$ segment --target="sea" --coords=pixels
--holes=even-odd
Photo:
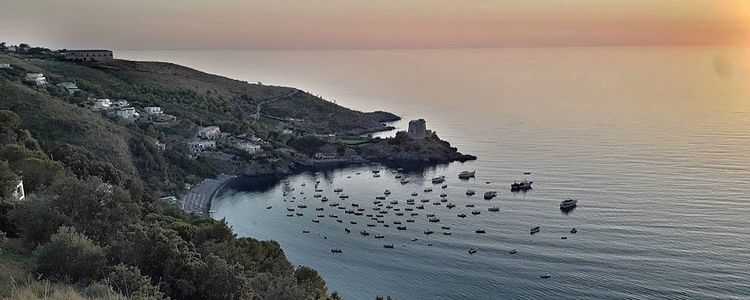
[[[750,51],[747,47],[705,47],[556,47],[472,49],[281,51],[116,51],[117,58],[173,62],[208,72],[251,82],[296,87],[338,104],[361,111],[385,110],[404,118],[393,125],[404,131],[409,120],[422,118],[435,133],[462,152],[478,156],[476,161],[417,167],[367,165],[298,174],[279,180],[250,179],[227,185],[213,202],[213,218],[226,220],[238,235],[279,242],[292,264],[309,266],[318,270],[329,288],[347,299],[373,299],[378,295],[409,299],[750,299]],[[512,193],[510,184],[525,177],[533,181],[533,190]],[[560,201],[573,198],[579,203],[573,211],[560,211]],[[344,212],[362,208],[364,214],[384,214],[377,220]],[[461,181],[457,176],[462,170],[476,171],[476,178]],[[387,190],[391,192],[382,203],[392,209],[372,203]],[[485,200],[482,196],[485,191],[498,191],[496,199]],[[445,175],[445,189],[430,178]],[[428,222],[427,214],[434,214],[439,223]],[[538,226],[541,232],[532,235],[529,228]],[[396,230],[398,221],[408,230]],[[392,136],[395,130],[375,135]]]

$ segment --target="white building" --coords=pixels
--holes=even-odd
[[[103,98],[105,99],[96,99],[93,103],[91,107],[92,110],[97,111],[104,110],[108,110],[110,109],[112,105],[112,101],[109,99]]]
[[[11,194],[12,199],[20,201],[25,199],[25,193],[24,189],[23,182],[22,180],[19,180],[16,185],[16,186]]]
[[[215,141],[195,140],[197,141],[192,141],[188,143],[188,147],[191,152],[196,153],[216,149],[216,143]]]
[[[25,76],[24,81],[31,83],[32,83],[37,86],[41,86],[46,84],[47,82],[46,78],[45,77],[42,73],[27,73]]]
[[[164,113],[161,107],[145,107],[144,109],[145,113],[151,116],[156,115],[160,115],[164,114]]]
[[[124,108],[117,108],[115,111],[115,115],[120,118],[121,118],[127,122],[133,122],[138,116],[138,114],[133,107],[126,107]]]
[[[123,100],[119,100],[117,101],[111,102],[111,107],[116,108],[126,108],[130,106],[128,102],[129,101]]]
[[[217,139],[221,136],[221,132],[219,127],[217,126],[210,126],[206,127],[202,127],[198,129],[198,136],[201,138],[208,139],[212,140]]]
[[[244,151],[250,154],[254,154],[259,152],[260,150],[261,152],[261,146],[253,143],[247,142],[241,142],[234,145],[234,148]]]
[[[0,69],[10,69],[12,68],[10,64],[8,63],[0,63]]]
[[[74,95],[75,93],[80,91],[80,90],[76,84],[72,82],[63,82],[58,84],[57,85],[57,86],[65,89],[70,95]]]

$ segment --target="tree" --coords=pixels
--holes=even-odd
[[[41,274],[46,277],[69,282],[87,282],[97,278],[105,266],[105,257],[103,249],[86,236],[77,232],[73,227],[60,227],[56,234],[52,235],[49,241],[36,249],[33,253],[34,266],[34,271]]]
[[[18,177],[11,169],[7,161],[0,160],[0,200],[5,200],[9,199],[15,187]]]

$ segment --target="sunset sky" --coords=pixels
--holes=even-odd
[[[208,1],[186,0],[132,0],[124,1],[102,0],[2,0],[0,7],[0,41],[72,48],[93,47],[120,49],[379,49],[402,48],[453,48],[523,46],[630,45],[665,45],[748,44],[750,40],[750,0],[494,0],[454,1],[442,0],[383,0],[379,1],[333,0],[300,1],[286,0],[220,0]]]

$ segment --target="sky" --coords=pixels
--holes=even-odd
[[[747,45],[750,41],[750,0],[428,0],[215,0],[209,1],[183,0],[0,0],[0,40],[14,44],[22,42],[56,48],[165,49],[388,49],[415,48],[463,48],[525,46],[694,45]]]

